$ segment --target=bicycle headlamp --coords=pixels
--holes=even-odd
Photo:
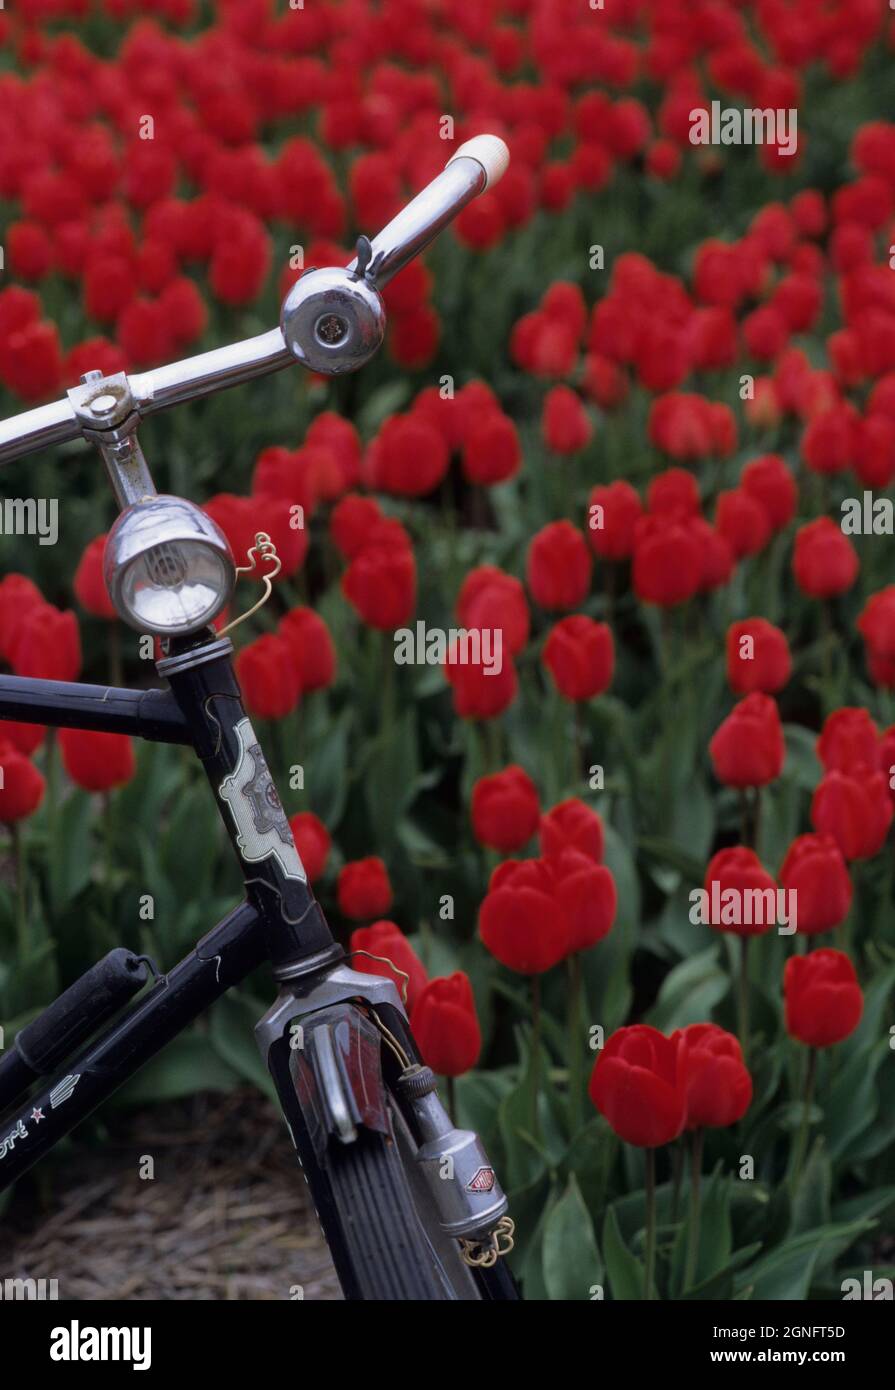
[[[127,508],[118,518],[108,534],[103,571],[112,602],[123,619],[138,631],[163,638],[188,635],[211,623],[229,603],[235,583],[235,565],[225,534],[200,508],[180,498],[164,494],[149,497]]]

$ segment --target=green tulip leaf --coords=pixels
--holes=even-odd
[[[574,1174],[569,1177],[565,1192],[554,1205],[545,1224],[543,1243],[543,1269],[544,1283],[550,1298],[581,1301],[594,1298],[595,1285],[602,1289],[605,1279],[603,1265],[596,1241],[591,1217]]]

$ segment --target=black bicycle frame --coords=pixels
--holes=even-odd
[[[37,1076],[11,1073],[18,1085],[0,1078],[0,1113],[12,1111],[0,1126],[0,1191],[6,1188],[211,1004],[265,961],[291,978],[317,973],[345,955],[331,934],[302,869],[276,789],[245,710],[231,661],[232,645],[209,631],[172,644],[158,668],[171,689],[140,691],[0,675],[0,718],[124,734],[192,747],[202,763],[243,874],[247,899],[217,925],[123,1017],[67,1064],[67,1074],[28,1100],[18,1117],[11,1108]]]

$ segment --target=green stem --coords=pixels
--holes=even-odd
[[[396,676],[394,655],[395,651],[393,633],[389,632],[381,632],[378,676],[381,683],[381,726],[385,735],[385,742],[389,741],[396,714]]]
[[[50,727],[47,731],[45,742],[45,765],[46,787],[47,825],[49,843],[51,850],[58,842],[59,778],[59,749],[56,729]],[[57,907],[56,876],[53,872],[53,865],[51,861],[48,877],[48,887],[51,904]]]
[[[862,873],[862,866],[860,862],[856,861],[850,865],[853,887],[852,901],[841,928],[841,941],[838,945],[840,949],[857,963],[857,952],[854,934],[858,918],[861,893]],[[836,946],[835,933],[830,941],[832,945]]]
[[[692,1131],[690,1149],[690,1201],[688,1239],[684,1281],[684,1290],[691,1287],[695,1276],[699,1245],[701,1214],[701,1195],[700,1191],[704,1133],[702,1129]]]
[[[448,1112],[455,1125],[457,1122],[456,1095],[455,1080],[454,1076],[448,1076],[447,1081]]]
[[[540,976],[536,974],[532,976],[532,1013],[531,1062],[531,1109],[530,1118],[532,1135],[536,1140],[539,1136],[539,1116],[540,1058],[542,1027],[541,1008],[541,985]]]
[[[121,686],[123,682],[123,672],[120,628],[118,622],[114,620],[108,624],[108,642],[109,678],[112,686]]]
[[[114,840],[114,822],[112,810],[112,798],[110,790],[101,793],[104,853],[105,859],[103,880],[106,904],[105,915],[105,927],[107,938],[114,948],[116,935],[114,920],[114,903],[113,876],[116,859]]]
[[[605,612],[605,620],[610,627],[614,629],[615,615],[615,592],[616,584],[617,562],[604,562],[603,568],[604,578],[604,591],[606,607]]]
[[[671,664],[671,648],[673,632],[673,621],[669,607],[662,607],[660,614],[659,657],[660,677],[664,683],[668,680]]]
[[[684,1156],[683,1143],[675,1141],[672,1146],[671,1152],[672,1156],[672,1210],[671,1221],[673,1225],[678,1221],[684,1164]]]
[[[13,822],[10,827],[12,838],[15,862],[16,886],[16,922],[19,963],[20,968],[24,969],[28,956],[27,907],[26,884],[27,867],[23,834],[19,822]]]
[[[645,1198],[646,1208],[646,1241],[645,1252],[644,1299],[651,1302],[653,1295],[656,1241],[655,1162],[655,1149],[649,1148],[645,1152],[646,1180]]]
[[[740,935],[740,964],[738,986],[738,1022],[739,1038],[744,1061],[748,1066],[749,1030],[749,943],[750,939],[748,935]]]
[[[570,785],[574,790],[580,778],[587,779],[587,771],[584,746],[585,738],[583,704],[579,701],[575,701],[573,708],[573,727],[574,731],[572,761],[572,777]]]
[[[793,1155],[792,1168],[792,1185],[793,1193],[797,1190],[801,1174],[807,1143],[817,1070],[818,1051],[815,1047],[809,1050],[803,1097],[803,1111]]]
[[[822,600],[820,606],[821,630],[821,670],[824,683],[828,688],[833,672],[832,660],[833,646],[835,640],[830,606],[828,601]],[[825,690],[825,697],[829,693]]]
[[[569,1027],[568,1044],[568,1067],[569,1135],[573,1138],[582,1124],[582,1105],[584,1089],[584,1058],[582,1044],[582,978],[581,957],[577,951],[568,958],[569,994],[568,1023]]]
[[[501,770],[503,763],[503,748],[500,725],[495,717],[483,722],[486,751],[486,764],[488,772],[493,773]]]
[[[284,786],[288,777],[289,759],[287,726],[285,717],[269,720],[271,756],[274,764],[273,773],[275,781]]]

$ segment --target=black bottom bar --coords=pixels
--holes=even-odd
[[[75,1059],[67,1061],[64,1075],[42,1088],[0,1125],[0,1192],[25,1172],[78,1123],[109,1096],[214,1001],[254,970],[266,957],[256,909],[243,903],[200,941],[192,953],[159,982],[135,1008]]]

